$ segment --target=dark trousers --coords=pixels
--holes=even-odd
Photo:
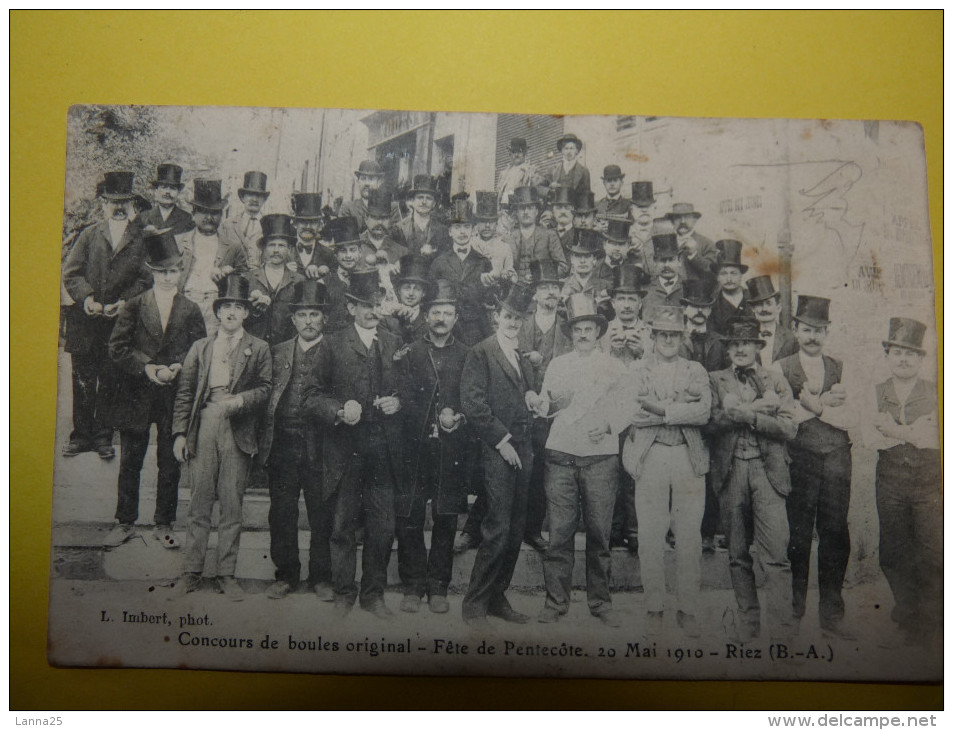
[[[302,432],[276,430],[274,444],[268,465],[268,482],[270,498],[269,521],[272,560],[276,567],[275,580],[285,581],[294,587],[300,579],[300,562],[298,540],[299,496],[303,491],[310,532],[308,583],[312,585],[331,582],[331,566],[330,543],[333,514],[321,500],[322,487],[320,469],[313,469],[308,460],[307,449]]]
[[[818,584],[820,597],[819,614],[821,626],[828,626],[839,622],[844,616],[842,588],[851,548],[847,518],[850,498],[851,460],[850,446],[824,454],[820,454],[791,449],[790,473],[792,490],[787,499],[787,511],[790,530],[789,557],[791,563],[794,617],[799,618],[804,615],[813,535],[816,526],[818,537]]]
[[[511,441],[523,466],[520,470],[507,464],[493,446],[483,445],[483,458],[485,482],[486,512],[481,526],[482,540],[475,559],[467,592],[463,602],[463,618],[474,618],[503,610],[508,604],[504,594],[509,585],[519,556],[525,525],[529,478],[533,464],[532,444],[528,434],[524,439]]]
[[[158,525],[171,525],[175,519],[178,500],[178,489],[180,473],[180,465],[173,456],[171,426],[171,400],[160,395],[153,397],[150,406],[150,422],[157,425],[157,445],[156,456],[158,471],[156,503],[153,522]],[[132,524],[138,519],[140,476],[149,441],[149,426],[142,428],[120,430],[120,461],[118,481],[118,497],[115,517],[121,523]]]
[[[70,435],[70,442],[95,447],[112,444],[113,426],[110,413],[118,381],[118,373],[108,355],[106,342],[102,342],[98,341],[90,343],[88,350],[81,353],[72,353],[71,358],[72,365],[73,429]]]
[[[364,538],[362,550],[362,576],[360,588],[360,604],[367,608],[376,601],[382,599],[387,579],[386,573],[395,535],[395,488],[386,436],[382,424],[362,423],[352,427],[354,453],[338,487],[336,494],[326,501],[333,515],[330,549],[332,577],[336,599],[353,604],[359,594],[355,583],[356,567],[356,530],[363,515]]]
[[[877,506],[880,524],[880,565],[890,585],[896,603],[891,617],[906,631],[925,637],[941,628],[943,615],[943,553],[939,450],[920,450],[921,458],[915,463],[910,463],[881,452],[876,471]]]
[[[526,520],[524,532],[527,538],[532,538],[540,535],[546,515],[547,505],[547,496],[545,486],[545,458],[534,459],[533,467],[530,476],[526,513]],[[544,454],[545,444],[548,439],[551,422],[544,419],[537,419],[533,421],[532,434],[532,446],[534,454]]]
[[[620,474],[618,491],[612,517],[612,523],[611,534],[613,542],[619,542],[623,539],[630,539],[638,536],[638,523],[635,506],[635,482],[625,469],[621,468],[621,463],[619,469]],[[620,436],[620,455],[628,432],[624,431]]]
[[[471,481],[471,493],[475,494],[476,498],[469,510],[467,519],[461,532],[480,539],[482,524],[486,510],[486,499],[484,485],[484,477],[482,444],[477,440],[472,440],[468,446],[474,450],[472,462],[473,466],[473,473]]]
[[[701,526],[701,534],[703,538],[713,538],[716,534],[724,532],[724,528],[721,522],[719,506],[719,500],[712,486],[712,478],[710,472],[705,475],[705,503],[703,516]]]

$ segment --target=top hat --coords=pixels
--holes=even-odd
[[[527,316],[534,305],[534,289],[519,283],[513,283],[509,288],[504,298],[500,303],[501,306],[522,317]]]
[[[648,324],[653,331],[684,332],[685,328],[684,316],[684,312],[681,306],[665,305],[659,305],[652,308],[648,318]]]
[[[574,205],[572,198],[572,189],[567,186],[554,186],[551,191],[551,205],[555,206],[556,205],[568,206],[573,209]]]
[[[331,302],[328,293],[327,289],[324,284],[317,280],[309,279],[305,279],[295,283],[293,291],[293,300],[287,305],[292,312],[298,309],[311,308],[325,310],[331,306]]]
[[[629,235],[630,223],[627,219],[609,218],[607,228],[605,234],[605,238],[610,242],[629,244]]]
[[[657,234],[652,236],[652,241],[655,259],[673,257],[678,257],[678,247],[677,236],[673,233],[666,233],[662,234]]]
[[[457,196],[451,201],[448,218],[448,225],[459,224],[472,224],[472,216],[471,205],[467,197]]]
[[[830,324],[829,315],[830,299],[807,295],[799,295],[797,303],[796,312],[792,318],[796,321],[815,327],[824,327]]]
[[[512,152],[520,152],[518,151],[526,152],[528,148],[527,141],[523,138],[511,138],[509,145],[509,150]]]
[[[322,198],[320,193],[314,193],[302,192],[292,194],[292,212],[295,218],[301,219],[314,220],[322,218]]]
[[[381,285],[378,270],[374,268],[351,271],[345,295],[350,300],[373,306],[383,297],[385,290]]]
[[[429,287],[429,292],[430,296],[426,297],[423,303],[424,308],[434,305],[441,304],[457,304],[459,293],[457,283],[451,280],[445,279],[438,279]]]
[[[626,177],[619,166],[615,164],[609,164],[604,169],[602,180],[619,179]]]
[[[257,243],[259,247],[263,247],[268,241],[274,238],[282,238],[290,245],[294,244],[297,239],[297,234],[291,216],[284,214],[277,213],[265,215],[261,218],[260,222],[262,234]]]
[[[509,205],[515,207],[530,205],[539,206],[540,202],[538,190],[534,187],[530,186],[521,186],[516,188],[510,198]]]
[[[692,203],[674,203],[672,209],[673,210],[664,216],[670,220],[677,216],[689,215],[695,218],[696,220],[701,217],[701,213],[695,211]]]
[[[250,290],[250,284],[247,278],[241,274],[234,273],[224,276],[218,283],[218,297],[213,302],[213,312],[216,314],[220,305],[228,301],[234,301],[250,306],[249,296]]]
[[[766,344],[765,340],[760,337],[761,325],[759,321],[750,315],[731,317],[726,324],[726,332],[719,338],[723,341],[728,342],[754,342],[758,344],[763,348]]]
[[[731,239],[724,239],[716,242],[715,246],[718,251],[718,257],[715,263],[711,265],[711,270],[716,273],[724,266],[728,265],[736,267],[743,273],[748,270],[748,266],[741,263],[741,256],[742,246],[741,242]]]
[[[893,346],[912,350],[922,354],[926,354],[922,346],[926,329],[926,325],[916,320],[905,318],[895,317],[890,319],[888,338],[882,342],[884,348],[888,349]]]
[[[682,286],[683,296],[678,302],[683,306],[689,305],[696,307],[710,307],[715,303],[714,282],[709,278],[703,279],[690,279],[683,281]]]
[[[496,193],[492,191],[476,191],[476,209],[474,214],[474,218],[479,221],[493,221],[498,220],[499,216],[498,211],[498,199]]]
[[[360,230],[358,220],[351,216],[343,216],[333,219],[326,224],[321,232],[321,239],[329,242],[334,246],[340,246],[351,243],[360,243]]]
[[[354,173],[358,175],[377,176],[383,176],[383,170],[380,165],[376,160],[365,160],[360,163],[358,168]]]
[[[556,140],[556,144],[557,150],[561,151],[564,145],[568,142],[576,143],[577,149],[581,151],[583,144],[581,140],[573,133],[569,133],[562,136]]]
[[[431,283],[429,276],[429,260],[423,257],[415,254],[408,254],[401,257],[398,264],[398,271],[393,272],[391,276],[393,283],[397,286],[405,282],[416,282],[428,287]]]
[[[413,176],[413,185],[407,194],[413,196],[417,194],[428,194],[437,197],[437,182],[435,177],[423,174]]]
[[[653,189],[653,183],[650,181],[637,181],[632,183],[631,187],[632,193],[632,204],[638,207],[649,207],[654,204],[655,200]]]
[[[609,292],[610,296],[614,296],[619,293],[624,293],[637,294],[642,297],[646,292],[645,286],[648,282],[649,278],[645,271],[640,265],[626,261],[613,270],[613,285]]]
[[[271,194],[266,190],[267,176],[265,173],[256,171],[249,171],[244,174],[244,184],[238,191],[239,195],[246,193],[253,193],[261,195],[266,198]]]
[[[130,200],[134,198],[133,187],[134,173],[130,171],[110,171],[104,173],[104,178],[102,182],[101,195],[108,200],[119,201]]]
[[[766,275],[751,278],[745,283],[748,291],[748,300],[749,304],[753,304],[761,302],[780,295],[775,289],[771,277]]]
[[[391,219],[392,211],[392,194],[388,191],[379,189],[370,191],[367,203],[367,215],[379,218]]]
[[[562,283],[558,274],[558,262],[548,260],[534,260],[530,262],[529,267],[532,287],[545,283],[561,285]]]
[[[574,232],[574,240],[573,244],[569,249],[570,253],[582,255],[589,254],[595,256],[600,257],[605,255],[603,244],[604,240],[603,236],[599,231],[588,229],[576,229]]]
[[[181,181],[183,172],[183,168],[178,165],[170,163],[162,163],[157,166],[157,173],[155,179],[152,180],[150,184],[153,188],[161,184],[173,186],[180,190],[185,186]]]
[[[571,294],[565,301],[567,313],[567,323],[570,327],[577,322],[584,321],[595,321],[601,330],[598,337],[602,337],[606,332],[608,325],[607,321],[603,315],[599,313],[594,297],[586,293],[581,292]]]
[[[228,194],[223,198],[221,192],[221,180],[205,179],[195,179],[193,183],[194,190],[193,199],[188,202],[195,208],[220,211],[226,207],[228,199]]]
[[[146,263],[149,268],[156,269],[167,269],[176,266],[182,259],[182,255],[176,243],[172,227],[159,230],[144,230],[143,239],[146,251]]]
[[[597,209],[596,207],[594,194],[590,191],[581,193],[575,198],[574,214],[583,214],[595,212]]]

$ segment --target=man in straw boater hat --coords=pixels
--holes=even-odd
[[[841,380],[843,364],[823,352],[829,326],[830,299],[799,294],[794,322],[799,351],[775,362],[775,366],[785,377],[798,404],[795,420],[798,424],[797,437],[789,444],[791,489],[786,503],[790,530],[789,558],[791,562],[794,618],[799,621],[804,616],[813,536],[818,535],[817,553],[820,626],[825,635],[843,639],[856,639],[845,624],[842,589],[851,549],[848,519],[851,485],[851,441],[847,429],[856,425],[855,411]]]
[[[114,418],[120,433],[120,459],[116,516],[118,524],[103,541],[107,547],[115,547],[134,535],[134,524],[138,517],[140,474],[147,450],[151,425],[155,422],[157,431],[156,460],[158,471],[153,536],[165,548],[178,548],[180,543],[171,531],[177,508],[180,467],[173,454],[172,441],[172,416],[177,377],[182,369],[182,364],[193,342],[205,337],[204,320],[197,306],[178,292],[177,284],[181,269],[181,257],[171,229],[145,232],[146,264],[152,273],[154,284],[152,288],[127,300],[118,317],[109,342],[109,355],[120,371]]]
[[[407,254],[400,259],[397,271],[390,274],[397,300],[397,305],[393,312],[381,320],[381,328],[397,336],[403,345],[409,345],[424,336],[429,329],[424,304],[432,284],[428,274],[430,266],[428,261],[422,257],[411,254]]]
[[[589,170],[579,162],[578,158],[583,148],[583,142],[573,133],[566,133],[556,140],[556,147],[562,158],[554,169],[550,171],[550,185],[559,185],[571,189],[574,200],[582,194],[591,192],[590,175]]]
[[[231,241],[240,243],[244,247],[250,266],[259,265],[261,250],[258,243],[262,235],[261,210],[271,193],[267,189],[267,177],[265,173],[257,171],[249,171],[244,174],[243,186],[238,189],[238,197],[244,207],[241,212],[225,220],[221,227],[223,236]]]
[[[896,602],[890,615],[906,643],[934,649],[942,644],[943,602],[943,566],[941,476],[941,458],[939,434],[939,409],[936,383],[921,378],[926,352],[923,345],[927,326],[914,319],[895,317],[890,319],[887,338],[883,342],[886,362],[891,374],[887,380],[876,385],[876,412],[866,419],[865,441],[868,447],[877,449],[876,496],[880,530],[879,560]]]
[[[330,546],[335,612],[340,619],[348,615],[359,595],[355,581],[357,549],[356,525],[363,514],[364,534],[359,606],[383,621],[394,620],[384,600],[388,565],[395,532],[394,498],[398,481],[404,477],[402,447],[404,434],[400,395],[407,387],[402,359],[394,356],[402,346],[400,339],[379,327],[384,292],[377,268],[364,268],[351,271],[346,295],[351,324],[331,335],[319,350],[306,397],[304,412],[324,425],[323,506],[334,514]],[[350,227],[356,236],[356,222]]]
[[[396,240],[412,253],[432,259],[450,247],[448,228],[434,216],[437,200],[437,181],[432,175],[414,175],[412,188],[407,193],[407,204],[411,212],[393,229]]]
[[[748,309],[760,323],[761,330],[760,334],[767,344],[759,355],[759,362],[765,366],[796,353],[798,349],[797,339],[792,331],[780,323],[779,318],[781,310],[780,301],[780,293],[776,291],[769,275],[752,277],[746,283]]]
[[[384,179],[384,172],[377,160],[364,160],[359,164],[358,168],[354,173],[355,180],[358,187],[358,197],[342,205],[339,215],[354,217],[358,222],[358,226],[361,231],[368,227],[366,222],[369,204],[372,193],[380,189]],[[388,211],[388,219],[390,216],[390,211]]]
[[[192,490],[184,558],[184,573],[178,585],[177,594],[192,592],[200,587],[212,523],[212,513],[215,502],[219,503],[218,542],[215,563],[216,589],[232,600],[243,600],[244,593],[235,576],[243,513],[243,499],[253,458],[258,453],[260,426],[272,385],[272,358],[267,344],[243,330],[250,308],[248,280],[241,274],[227,274],[219,280],[217,297],[212,304],[212,311],[220,323],[217,333],[194,343],[184,361],[175,398],[172,423],[173,453],[178,461],[187,465]]]
[[[683,269],[682,278],[686,280],[696,278],[707,278],[711,276],[711,268],[718,260],[718,252],[711,240],[696,232],[695,227],[701,216],[690,203],[674,203],[671,211],[664,216],[663,220],[676,235],[679,260]]]
[[[251,311],[247,324],[248,332],[265,341],[271,347],[292,338],[294,331],[289,305],[295,295],[295,284],[305,278],[300,273],[290,270],[287,265],[291,258],[291,247],[297,239],[291,217],[285,214],[268,214],[261,219],[261,236],[257,243],[260,254],[261,265],[249,271]]]
[[[70,250],[63,267],[63,285],[74,303],[67,312],[66,351],[71,354],[72,388],[72,430],[63,454],[69,457],[94,449],[103,460],[114,458],[112,417],[110,411],[114,401],[118,372],[108,356],[108,344],[116,320],[125,302],[148,289],[151,278],[145,266],[146,251],[142,239],[142,229],[131,221],[133,214],[133,173],[125,171],[105,172],[101,192],[104,220],[83,230]]]
[[[322,600],[332,600],[330,545],[332,514],[323,502],[321,472],[323,461],[324,428],[304,412],[305,394],[324,336],[323,330],[329,303],[326,287],[318,280],[298,280],[292,287],[293,294],[287,306],[287,316],[294,328],[295,336],[272,347],[274,382],[265,413],[258,462],[267,468],[270,500],[269,517],[271,557],[276,569],[275,580],[265,592],[269,598],[282,599],[300,583],[300,563],[298,541],[298,499],[303,491],[310,531],[310,538],[307,581],[310,589]]]
[[[609,164],[604,169],[602,180],[607,195],[596,204],[596,211],[597,219],[606,220],[615,217],[628,218],[631,202],[625,198],[622,192],[625,175],[617,164]]]
[[[514,266],[512,249],[498,230],[498,202],[496,194],[491,191],[476,191],[476,204],[473,217],[475,229],[478,235],[472,239],[472,245],[476,251],[490,260],[492,265],[491,273],[494,283],[513,282],[517,279]]]
[[[533,303],[533,290],[514,283],[494,314],[497,332],[473,347],[467,357],[461,377],[461,408],[476,436],[480,439],[487,505],[481,528],[482,536],[463,603],[463,619],[476,628],[489,629],[487,615],[515,623],[527,623],[530,617],[513,609],[505,595],[518,559],[524,531],[529,477],[533,467],[532,431],[532,415],[527,405],[528,394],[533,394],[528,370],[518,353],[520,328]]]
[[[639,528],[638,552],[646,601],[646,634],[655,636],[662,631],[665,605],[665,583],[664,554],[667,531],[670,525],[676,539],[676,574],[677,578],[676,623],[690,638],[700,636],[697,621],[701,580],[701,526],[705,502],[705,475],[709,469],[709,452],[700,432],[711,416],[712,393],[707,372],[701,365],[678,356],[685,325],[682,307],[664,306],[655,307],[650,316],[652,350],[634,365],[627,375],[612,423],[615,434],[631,424],[630,435],[624,446],[622,464],[635,482],[635,504]]]
[[[291,201],[292,205],[293,223],[296,239],[293,245],[293,258],[288,267],[309,279],[323,279],[336,265],[333,249],[330,244],[325,244],[319,237],[323,219],[321,193],[293,193]]]
[[[184,188],[182,181],[183,167],[170,163],[162,163],[157,166],[156,176],[150,183],[153,193],[153,201],[155,205],[152,209],[140,214],[138,220],[143,228],[152,227],[158,229],[171,229],[174,235],[187,232],[195,226],[190,214],[176,205],[180,193]]]
[[[503,171],[500,177],[498,187],[498,197],[500,205],[505,206],[510,205],[510,199],[517,188],[527,186],[536,186],[539,182],[539,178],[533,165],[527,161],[528,147],[527,141],[522,138],[511,138],[509,145],[509,149],[511,161],[509,166]]]
[[[788,556],[789,530],[786,501],[791,488],[786,444],[796,436],[795,405],[789,384],[781,375],[757,364],[757,353],[764,345],[757,320],[748,316],[731,320],[723,336],[732,365],[728,368],[711,373],[712,413],[709,429],[713,488],[719,497],[721,516],[727,532],[730,573],[738,610],[728,628],[730,640],[743,642],[761,636],[761,609],[753,571],[749,536],[753,536],[764,578],[763,593],[771,640],[788,640],[793,632],[791,568]]]
[[[399,609],[412,613],[419,611],[423,595],[429,596],[429,611],[444,614],[449,610],[447,591],[452,575],[453,546],[458,514],[467,512],[467,495],[473,463],[472,435],[461,410],[460,379],[468,348],[453,336],[457,315],[458,291],[454,282],[440,279],[435,282],[422,306],[427,329],[425,334],[413,342],[403,360],[409,375],[402,401],[404,405],[406,478],[398,482],[396,498],[396,531],[398,543],[398,570],[405,592]],[[430,500],[433,525],[429,556],[424,541],[426,506]]]
[[[384,261],[391,265],[397,264],[400,259],[410,253],[408,249],[396,241],[390,234],[390,228],[392,201],[392,196],[389,192],[381,190],[372,190],[367,198],[365,210],[365,228],[359,237],[363,244],[364,255],[369,263],[369,255],[377,262]]]
[[[748,304],[748,292],[742,284],[742,277],[749,267],[741,262],[742,243],[735,240],[727,239],[717,241],[718,260],[710,267],[717,279],[718,288],[709,321],[710,326],[717,332],[724,333],[729,320],[749,313]]]
[[[536,187],[523,186],[516,189],[510,200],[510,206],[515,212],[518,224],[509,234],[508,241],[513,251],[514,264],[520,282],[525,284],[530,281],[530,262],[550,260],[555,261],[559,266],[560,275],[568,275],[569,268],[567,260],[555,232],[538,224],[537,220],[540,210],[540,199]]]
[[[214,337],[220,322],[213,311],[213,302],[218,296],[218,283],[230,273],[246,273],[249,265],[245,248],[240,242],[228,240],[220,229],[223,211],[227,204],[227,194],[223,199],[220,180],[206,179],[195,179],[193,183],[193,196],[190,201],[195,228],[191,231],[176,236],[176,242],[183,255],[183,270],[178,289],[188,298],[199,305],[205,319],[207,334]]]
[[[607,394],[625,373],[625,366],[598,349],[598,341],[606,331],[607,321],[597,310],[595,300],[587,294],[575,293],[566,300],[568,322],[572,334],[573,350],[552,360],[547,369],[539,395],[530,395],[527,401],[540,417],[553,419],[544,450],[536,458],[545,459],[545,485],[550,541],[542,561],[547,600],[537,619],[543,623],[554,623],[569,612],[576,529],[579,521],[581,503],[586,535],[586,585],[588,609],[592,615],[610,627],[622,625],[613,611],[609,590],[611,566],[610,537],[613,509],[618,488],[619,446],[618,431],[612,432],[606,422]]]

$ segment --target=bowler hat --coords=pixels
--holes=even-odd
[[[642,297],[646,292],[645,287],[649,280],[649,276],[640,265],[628,262],[624,262],[613,270],[613,285],[609,292],[610,297],[620,293],[637,294]]]
[[[223,199],[221,189],[221,180],[213,179],[195,179],[193,182],[193,199],[189,201],[193,208],[200,208],[208,210],[216,210],[220,211],[226,207],[228,199],[228,194]]]
[[[526,152],[528,148],[526,139],[520,138],[512,138],[509,144],[509,148],[511,152]]]
[[[379,189],[369,191],[367,206],[367,215],[379,218],[390,218],[392,214],[392,194],[388,191]]]
[[[597,209],[596,207],[594,194],[590,191],[581,193],[575,199],[574,213],[579,214],[583,214],[595,212]]]
[[[557,150],[561,151],[564,145],[569,142],[575,143],[578,149],[581,150],[583,146],[582,142],[574,133],[568,133],[557,139],[556,144]]]
[[[262,234],[257,243],[259,247],[263,247],[267,242],[274,238],[279,238],[283,239],[290,245],[294,244],[297,239],[297,233],[290,215],[277,213],[263,216],[260,221]]]
[[[678,247],[677,236],[673,233],[665,233],[652,236],[652,241],[655,259],[674,257],[678,257]]]
[[[719,338],[723,341],[728,342],[756,342],[762,349],[765,345],[766,341],[760,337],[761,329],[761,325],[759,321],[751,316],[738,316],[729,319],[726,326],[726,332]]]
[[[688,279],[682,283],[682,288],[683,296],[678,302],[684,306],[688,305],[696,307],[710,307],[715,303],[714,282],[709,278],[701,279]]]
[[[748,266],[741,263],[741,256],[742,246],[741,242],[731,239],[724,239],[716,242],[715,246],[718,251],[718,257],[715,263],[711,265],[711,270],[716,273],[724,266],[733,266],[739,269],[743,273],[748,270]]]
[[[104,178],[102,182],[101,195],[108,200],[119,201],[130,200],[135,197],[133,190],[134,173],[130,171],[110,171],[104,173]]]
[[[532,287],[542,284],[562,284],[558,274],[558,262],[548,260],[534,260],[530,262],[529,267]]]
[[[632,204],[641,208],[649,207],[655,203],[655,199],[653,191],[653,183],[650,181],[637,181],[632,183],[631,187],[632,193]]]
[[[626,219],[609,218],[607,228],[605,234],[605,238],[609,241],[617,243],[629,243],[629,236],[630,222]]]
[[[250,284],[247,278],[241,274],[233,273],[225,276],[218,283],[218,296],[213,302],[213,313],[217,313],[220,306],[224,303],[230,301],[238,302],[250,307],[249,295],[250,291]]]
[[[749,304],[753,304],[768,300],[773,297],[780,297],[780,293],[775,290],[771,277],[766,275],[751,278],[745,283],[748,291],[748,300]]]
[[[829,315],[830,299],[807,295],[799,295],[797,303],[796,312],[793,316],[793,320],[815,327],[823,327],[830,324]]]
[[[301,192],[292,194],[292,212],[295,218],[307,220],[314,220],[322,218],[322,198],[320,193]]]
[[[253,193],[261,195],[266,198],[271,194],[266,190],[267,176],[265,173],[256,171],[249,171],[244,173],[244,185],[238,190],[239,195],[246,193]]]
[[[181,181],[183,172],[183,168],[178,165],[170,163],[162,163],[157,166],[157,171],[156,178],[150,182],[151,187],[155,188],[160,184],[173,186],[180,190],[184,189],[184,185]]]
[[[383,176],[383,170],[380,165],[376,160],[365,160],[360,163],[358,168],[354,174],[372,176]]]
[[[350,300],[373,306],[383,297],[385,290],[380,284],[379,272],[376,268],[351,271],[345,295]]]
[[[926,325],[916,320],[905,318],[896,317],[890,319],[888,338],[882,342],[885,349],[892,347],[899,347],[915,351],[923,355],[925,351],[922,346],[926,329]]]
[[[288,307],[292,312],[298,309],[311,308],[326,310],[331,304],[327,289],[323,283],[317,280],[309,279],[305,279],[295,283],[293,291],[293,301],[289,303]]]
[[[448,220],[448,224],[470,224],[473,222],[470,202],[464,197],[455,197],[451,202]]]
[[[391,274],[392,282],[398,286],[402,283],[407,282],[416,282],[428,287],[431,283],[429,276],[429,261],[423,257],[415,254],[407,254],[400,258],[398,264],[398,270]]]
[[[474,214],[474,218],[479,221],[493,221],[498,220],[499,216],[498,211],[498,199],[496,193],[492,191],[476,191],[476,209]]]
[[[601,330],[598,337],[602,337],[606,332],[608,324],[604,316],[598,312],[595,300],[590,294],[581,292],[572,294],[566,299],[567,323],[570,327],[577,322],[584,321],[595,321]]]
[[[451,280],[445,279],[437,279],[429,289],[430,296],[425,298],[424,303],[424,308],[434,305],[441,304],[457,304],[459,293],[457,283]]]
[[[538,207],[540,203],[538,191],[535,187],[529,186],[520,186],[515,189],[510,199],[509,204],[514,207],[533,205]]]
[[[143,240],[146,251],[146,263],[149,268],[160,270],[171,268],[179,264],[182,259],[182,255],[176,243],[172,227],[160,230],[146,229],[143,233]]]
[[[528,315],[534,303],[534,290],[520,283],[516,283],[509,287],[504,299],[500,302],[500,306],[505,308],[518,315],[524,317]]]
[[[624,178],[625,175],[617,164],[609,164],[604,169],[602,180],[619,179]]]
[[[689,203],[674,203],[671,211],[664,217],[670,220],[674,218],[674,217],[688,215],[694,217],[696,220],[701,217],[701,213],[694,210],[693,204]]]
[[[360,242],[360,231],[357,219],[351,216],[341,216],[328,222],[322,230],[321,235],[322,240],[330,242],[334,246],[342,246],[346,244]]]
[[[575,254],[584,255],[589,254],[595,256],[600,257],[605,255],[603,244],[604,240],[603,235],[598,231],[587,229],[576,229],[574,232],[574,243],[569,249],[570,253]]]
[[[407,194],[413,196],[417,194],[428,194],[436,198],[437,196],[437,182],[435,177],[423,174],[413,176],[413,185]]]
[[[558,205],[574,207],[574,203],[572,199],[572,189],[567,186],[554,186],[551,192],[552,197],[551,204],[552,206]]]
[[[648,323],[653,331],[684,332],[685,328],[684,316],[684,312],[681,306],[665,305],[659,305],[652,308],[648,315]]]

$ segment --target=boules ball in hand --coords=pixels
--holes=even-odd
[[[175,376],[172,370],[165,366],[160,366],[156,371],[155,375],[157,380],[161,382],[166,383],[171,382]]]
[[[439,417],[440,425],[446,429],[452,429],[456,422],[453,411],[450,407],[446,407],[441,410]]]
[[[326,276],[330,273],[330,268],[324,265],[322,265],[317,268],[317,274],[318,278],[322,278]]]
[[[366,264],[369,266],[377,266],[377,254],[373,253],[366,254],[364,259]]]
[[[357,402],[352,400],[346,402],[343,407],[345,419],[349,421],[355,421],[360,418],[362,411],[362,406]]]
[[[421,255],[428,256],[434,253],[435,251],[434,247],[430,243],[425,243],[420,250]]]
[[[542,363],[543,359],[542,354],[537,351],[532,351],[527,354],[526,358],[529,363],[534,367],[538,366]]]

